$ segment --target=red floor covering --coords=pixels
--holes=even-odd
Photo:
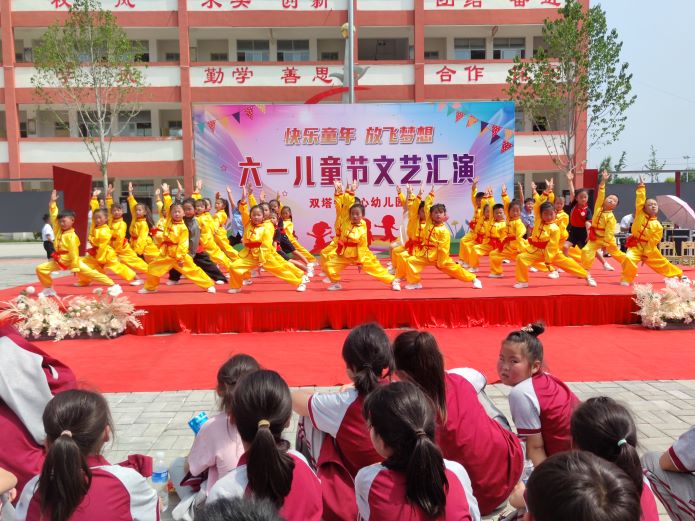
[[[351,268],[345,271],[342,291],[328,292],[317,274],[305,293],[298,293],[292,287],[268,274],[254,280],[254,284],[233,295],[226,293],[227,286],[217,286],[219,292],[212,296],[184,279],[179,286],[162,286],[157,294],[139,295],[136,287],[123,286],[125,293],[137,307],[149,311],[142,321],[144,327],[135,334],[146,335],[168,332],[190,331],[194,333],[257,332],[296,330],[346,329],[367,321],[376,321],[388,328],[411,327],[465,327],[485,325],[518,325],[542,318],[548,325],[563,326],[635,323],[632,288],[619,286],[619,265],[614,273],[597,268],[593,271],[599,287],[589,288],[584,281],[563,273],[559,280],[549,280],[544,273],[531,273],[529,289],[512,289],[514,282],[513,264],[505,266],[505,279],[488,279],[488,260],[483,258],[480,276],[484,286],[482,290],[474,290],[470,284],[454,280],[429,267],[423,277],[424,290],[393,292],[385,285]],[[56,280],[55,288],[60,295],[90,293],[92,288],[74,288],[72,276]],[[662,284],[664,279],[643,266],[636,282]],[[12,299],[20,287],[0,291],[0,301]]]
[[[293,386],[310,385],[332,385],[346,382],[346,378],[340,352],[347,331],[324,331],[320,332],[265,333],[218,335],[192,335],[187,333],[143,338],[131,334],[112,340],[75,340],[56,342],[39,342],[39,346],[72,367],[82,384],[107,392],[157,391],[189,389],[206,389],[214,387],[217,369],[230,355],[242,352],[254,355],[264,367],[276,370]],[[545,360],[550,371],[566,381],[645,380],[664,379],[695,379],[695,331],[655,331],[636,326],[606,325],[578,327],[550,327],[542,337],[545,348]],[[447,367],[470,366],[482,371],[491,383],[497,380],[495,366],[501,341],[511,329],[506,326],[462,329],[431,329],[445,355]],[[392,330],[388,333],[393,336],[399,332]]]

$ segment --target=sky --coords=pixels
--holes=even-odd
[[[592,0],[591,5],[600,4],[606,13],[609,28],[615,28],[623,43],[622,60],[628,62],[633,75],[632,88],[638,99],[629,110],[625,129],[616,142],[608,146],[589,150],[588,168],[597,168],[602,159],[610,154],[616,163],[622,152],[626,151],[627,169],[639,170],[650,157],[650,144],[655,147],[659,160],[667,162],[663,169],[677,169],[686,167],[684,156],[690,155],[689,167],[695,170],[695,57],[695,0],[604,0],[597,2]]]

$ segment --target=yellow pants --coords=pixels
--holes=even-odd
[[[337,245],[335,241],[331,242],[319,252],[319,263],[323,271],[326,272],[326,268],[325,266],[328,260],[335,256],[337,249]]]
[[[572,258],[574,260],[579,263],[582,263],[582,249],[581,249],[576,245],[574,245],[568,249],[568,257]]]
[[[479,264],[479,256],[488,256],[492,251],[497,249],[494,246],[488,243],[489,244],[475,244],[468,249],[468,262],[469,266],[473,268],[477,268]]]
[[[477,243],[476,238],[477,238],[477,234],[473,232],[469,232],[460,240],[459,247],[459,259],[465,263],[471,265],[470,261],[471,251]]]
[[[148,242],[145,247],[141,255],[144,257],[146,263],[150,263],[158,258],[160,254],[159,248],[152,242]]]
[[[528,270],[529,266],[545,263],[545,250],[537,249],[532,253],[527,252],[518,255],[516,259],[516,278],[518,282],[528,282]],[[561,253],[559,253],[546,264],[561,269],[578,277],[586,279],[588,275],[587,271],[575,261]]]
[[[97,270],[91,268],[86,264],[81,259],[79,263],[80,270],[79,275],[90,282],[95,282],[103,284],[107,286],[113,286],[114,284],[113,280],[103,273]],[[52,272],[64,270],[54,261],[52,260],[41,264],[36,267],[36,273],[42,286],[46,288],[51,288],[53,284],[50,274]]]
[[[449,256],[443,263],[438,264],[429,260],[425,257],[409,256],[406,262],[406,276],[408,284],[415,284],[420,282],[422,272],[426,266],[433,266],[442,272],[453,278],[466,282],[474,280],[476,276],[465,269],[455,262]]]
[[[390,274],[383,266],[373,254],[366,257],[361,264],[361,269],[367,274],[386,284],[390,284],[395,280],[395,276]],[[340,255],[335,255],[326,262],[325,271],[327,275],[333,283],[339,282],[341,279],[340,274],[346,267],[358,264],[358,259],[353,257],[347,258]]]
[[[622,264],[623,269],[621,279],[621,281],[628,282],[632,282],[637,274],[638,268],[638,263],[643,260],[649,267],[657,273],[667,278],[683,276],[682,270],[672,264],[661,254],[657,248],[651,248],[647,246],[637,245],[639,246],[628,249]]]
[[[156,260],[149,264],[147,278],[144,285],[144,288],[151,291],[156,289],[159,284],[161,277],[172,269],[174,269],[200,287],[206,289],[214,285],[214,281],[198,266],[194,263],[193,258],[189,255],[185,255],[183,261],[183,266],[179,266],[177,259],[167,256],[159,256]]]
[[[596,256],[596,252],[601,249],[608,253],[618,262],[622,265],[626,257],[626,256],[615,243],[605,243],[602,241],[588,241],[581,251],[581,263],[584,268],[588,270],[590,269]]]
[[[499,275],[503,274],[503,259],[513,260],[520,254],[516,247],[510,247],[509,245],[505,245],[502,251],[495,249],[489,253],[490,263],[490,270],[491,274]]]
[[[138,256],[128,244],[127,246],[116,252],[119,260],[123,264],[132,269],[142,273],[148,273],[148,264]]]
[[[303,274],[302,270],[292,265],[278,255],[276,256],[270,256],[262,265],[266,272],[270,273],[276,277],[295,286],[299,286],[302,282],[302,275],[299,275],[290,268],[296,268],[299,272]],[[229,272],[229,284],[231,289],[241,289],[243,281],[251,270],[260,267],[258,259],[251,254],[244,257],[239,257],[231,264]]]
[[[117,260],[112,260],[104,263],[100,263],[89,254],[81,259],[81,263],[85,265],[92,270],[103,273],[108,269],[109,270],[119,277],[129,282],[136,278],[136,273],[130,268]],[[79,285],[89,285],[93,278],[83,274],[82,269],[77,275]]]
[[[397,279],[405,280],[407,276],[407,261],[410,256],[408,250],[403,247],[403,249],[400,253],[396,255],[392,255],[392,262],[394,273]]]
[[[217,245],[215,240],[210,240],[205,243],[201,243],[202,246],[205,253],[207,253],[212,261],[219,266],[229,270],[231,265],[232,261]]]
[[[220,227],[217,233],[215,233],[214,238],[215,243],[224,254],[232,261],[237,259],[239,255],[237,251],[233,248],[229,241],[224,228]]]

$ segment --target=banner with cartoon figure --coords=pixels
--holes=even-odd
[[[473,178],[480,177],[479,190],[492,185],[498,196],[503,183],[513,192],[515,105],[511,102],[436,103],[279,105],[200,105],[194,107],[196,177],[203,181],[204,195],[211,196],[218,191],[225,196],[227,186],[231,186],[235,199],[240,198],[241,186],[251,183],[257,198],[261,188],[269,199],[279,194],[282,204],[291,208],[297,237],[311,252],[317,252],[331,240],[336,213],[333,207],[334,180],[340,180],[344,185],[356,179],[359,183],[357,195],[366,209],[366,219],[374,249],[386,249],[398,236],[404,213],[396,193],[396,185],[411,185],[416,192],[422,189],[426,194],[433,186],[436,200],[447,205],[452,242],[463,236],[472,213],[470,195]]]

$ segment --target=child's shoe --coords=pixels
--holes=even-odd
[[[235,294],[241,292],[241,288],[231,288],[226,291],[231,294]]]
[[[327,290],[331,291],[335,291],[343,289],[340,283],[336,282],[337,283],[332,283],[332,284],[328,286]]]
[[[253,280],[249,278],[250,279],[244,279],[242,283],[242,285],[246,286],[251,285],[253,284]]]
[[[307,291],[306,290],[306,285],[305,283],[301,283],[296,289],[296,291],[301,292]]]
[[[597,285],[596,281],[590,276],[592,275],[588,275],[586,279],[588,285],[592,287],[596,287]]]
[[[395,291],[401,291],[400,281],[398,279],[394,279],[391,284],[391,289]]]
[[[532,266],[530,268],[529,266],[529,271],[534,273],[538,272],[538,269]]]
[[[630,286],[630,282],[626,281],[620,281],[620,285],[623,286],[629,287]]]
[[[415,290],[422,289],[422,284],[420,283],[416,283],[412,284],[406,284],[405,289],[408,290]]]
[[[139,294],[150,294],[155,293],[157,292],[156,288],[155,290],[149,290],[143,287],[139,290],[138,291]]]
[[[466,269],[471,273],[476,273],[478,272],[478,268],[476,267],[471,267],[467,268],[463,268]]]
[[[52,288],[45,288],[40,292],[38,293],[38,297],[41,298],[53,297],[57,297],[57,295],[56,291]]]
[[[208,293],[212,293],[212,294],[216,293],[216,288],[213,286],[211,286],[206,289],[207,294]]]
[[[303,282],[301,283],[307,285],[310,281],[310,279],[307,275],[303,275],[301,281]]]
[[[547,274],[548,278],[554,279],[558,279],[560,278],[560,274],[559,271],[552,271]]]
[[[217,285],[221,285],[226,284],[227,281],[223,280],[215,280],[215,284]]]
[[[490,273],[488,276],[488,278],[503,278],[503,274],[498,274]]]
[[[528,283],[524,282],[518,282],[513,286],[515,289],[519,289],[528,288]]]
[[[116,297],[121,294],[123,293],[123,291],[120,285],[116,284],[113,284],[115,285],[109,287],[107,290],[108,295],[112,297]]]
[[[144,281],[140,279],[137,278],[135,279],[128,284],[131,286],[139,286],[144,284]]]
[[[614,271],[614,268],[607,262],[606,261],[603,265],[604,270],[609,271]]]
[[[482,289],[482,283],[479,278],[475,278],[473,281],[473,287],[476,289]]]
[[[165,284],[169,286],[178,285],[180,281],[178,280],[168,280]]]

